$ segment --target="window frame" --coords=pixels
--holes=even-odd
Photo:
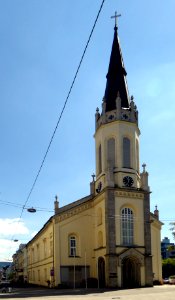
[[[70,235],[69,238],[69,256],[72,257],[76,257],[77,255],[77,239],[76,235]]]
[[[121,209],[121,241],[123,245],[133,245],[134,243],[134,213],[132,209],[128,207],[125,207]]]
[[[98,147],[98,174],[102,173],[102,149],[101,142]]]

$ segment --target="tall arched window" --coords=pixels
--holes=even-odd
[[[136,141],[136,169],[138,172],[139,174],[139,144],[137,139]]]
[[[134,232],[133,215],[133,211],[129,208],[126,207],[121,210],[121,241],[123,245],[132,245],[134,242]]]
[[[70,237],[69,235],[69,256],[76,256],[77,254],[77,243],[76,236],[75,235],[71,235]]]
[[[102,154],[101,145],[100,143],[98,150],[98,173],[99,175],[102,171]]]
[[[131,157],[130,149],[131,151],[130,146],[130,140],[128,138],[124,137],[123,140],[123,167],[126,168],[130,168],[131,166],[131,158],[130,155]]]
[[[110,138],[107,142],[107,162],[111,165],[109,166],[115,167],[115,140],[114,138]]]

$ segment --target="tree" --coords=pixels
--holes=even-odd
[[[167,278],[172,275],[175,275],[175,259],[173,258],[168,258],[163,260],[162,261],[162,272],[163,278]]]

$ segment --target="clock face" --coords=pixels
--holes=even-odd
[[[132,186],[134,182],[133,178],[129,176],[125,176],[123,179],[123,182],[126,187],[131,187]]]

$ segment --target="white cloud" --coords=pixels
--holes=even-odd
[[[5,236],[21,234],[28,234],[29,232],[28,228],[25,225],[23,221],[18,218],[8,219],[9,218],[3,219],[1,217],[0,222],[0,234],[1,236]]]
[[[7,261],[12,260],[12,254],[14,254],[18,248],[20,243],[18,242],[16,243],[12,240],[4,239],[0,239],[0,261]]]
[[[0,218],[0,261],[7,261],[12,259],[12,255],[14,254],[19,247],[19,244],[21,244],[21,241],[15,242],[13,241],[20,235],[24,235],[29,234],[29,230],[28,229],[22,220],[18,218],[9,219],[9,218],[4,219]]]

